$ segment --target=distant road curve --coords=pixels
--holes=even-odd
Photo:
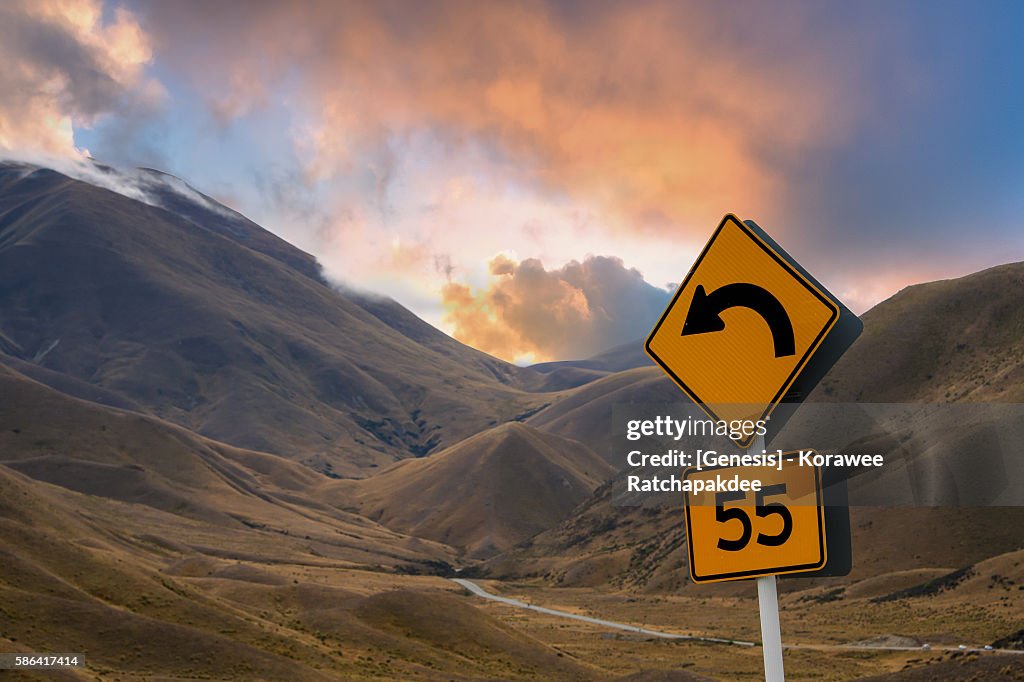
[[[696,641],[750,647],[756,646],[754,642],[722,638],[695,636],[664,632],[628,624],[610,621],[534,605],[514,599],[490,593],[475,583],[469,580],[456,578],[451,580],[478,596],[490,600],[554,616],[572,619],[609,628],[667,639]]]
[[[623,623],[595,618],[534,605],[514,599],[490,593],[469,579],[450,579],[477,596],[519,608],[527,609],[549,615],[577,620],[600,626],[667,639],[696,641],[748,647],[759,646],[759,643],[733,639],[685,635],[660,631]],[[940,651],[957,651],[981,653],[1024,655],[1024,651],[1008,649],[986,649],[982,647],[970,647],[934,646],[922,647],[861,644],[818,644],[802,643],[800,644],[783,644],[784,649],[842,650],[919,651],[923,650]]]

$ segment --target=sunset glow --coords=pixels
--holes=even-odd
[[[757,220],[859,313],[908,284],[1022,258],[1021,197],[998,190],[1023,170],[1019,124],[1021,62],[1010,63],[995,49],[1012,23],[994,13],[957,16],[966,5],[864,6],[853,16],[844,5],[733,3],[259,3],[239,12],[207,3],[103,3],[97,0],[6,4],[0,11],[0,55],[10,67],[0,79],[6,93],[21,93],[0,103],[0,148],[16,158],[91,156],[116,165],[156,167],[181,177],[315,255],[334,281],[389,295],[465,342],[506,359],[543,360],[579,357],[645,334],[643,318],[632,313],[662,305],[716,223],[726,211]],[[946,37],[939,46],[928,36],[941,26]],[[600,266],[602,277],[576,276]],[[957,126],[956,143],[945,132]]]

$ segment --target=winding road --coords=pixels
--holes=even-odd
[[[670,633],[618,622],[600,619],[573,613],[534,605],[518,600],[498,595],[488,592],[474,582],[464,579],[450,579],[454,582],[480,597],[512,606],[531,610],[549,615],[581,621],[600,626],[667,639],[697,641],[749,647],[757,646],[754,642],[721,638],[696,636]]]
[[[576,620],[603,627],[647,635],[664,639],[683,640],[747,647],[760,646],[755,642],[724,638],[688,635],[666,632],[619,622],[601,619],[535,605],[489,592],[479,585],[467,579],[452,578],[452,581],[479,597],[504,604],[553,616]],[[798,644],[783,644],[783,649],[837,650],[920,651],[924,650],[953,652],[957,651],[990,654],[996,653],[1018,655],[1024,655],[1024,651],[1018,650],[960,646],[894,646],[867,644],[823,644],[802,643]]]

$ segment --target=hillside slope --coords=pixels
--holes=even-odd
[[[387,566],[408,566],[452,558],[449,548],[401,535],[359,516],[313,502],[303,493],[324,478],[296,463],[272,455],[243,450],[212,441],[155,418],[100,406],[67,396],[0,366],[0,395],[15,397],[0,401],[0,464],[36,479],[97,498],[104,498],[153,510],[173,540],[221,554],[233,552],[267,554],[276,542],[268,544],[267,539],[305,538],[299,545],[275,550],[279,557],[303,555]]]
[[[1015,402],[1024,398],[1024,262],[996,267],[960,279],[921,284],[903,291],[865,313],[863,334],[811,395],[807,402]],[[608,583],[659,590],[680,588],[688,584],[681,507],[625,508],[613,506],[610,486],[604,486],[569,519],[488,564],[497,576],[543,575],[562,584],[596,585]],[[916,507],[854,509],[854,577],[922,568],[953,568],[1024,547],[1024,507]],[[600,453],[610,434],[612,406],[617,403],[679,401],[678,391],[653,368],[621,372],[565,392],[548,407],[530,418],[528,423],[540,429],[580,439]],[[918,442],[944,445],[920,454],[946,457],[939,469],[954,463],[965,476],[982,455],[970,447],[983,442],[970,425],[955,420],[936,424]],[[969,483],[984,484],[992,474],[979,471],[956,485],[967,491]]]
[[[58,387],[92,385],[111,402],[137,407],[232,445],[282,454],[333,474],[360,475],[364,468],[430,452],[534,408],[541,401],[513,384],[530,384],[534,375],[466,347],[435,330],[428,334],[409,320],[416,318],[393,303],[382,304],[336,291],[319,278],[311,258],[231,211],[168,189],[160,195],[170,208],[156,207],[45,169],[0,164],[0,349],[37,379]]]
[[[552,396],[549,405],[528,418],[527,423],[543,431],[582,442],[603,457],[615,468],[622,466],[622,453],[613,453],[610,448],[613,424],[613,410],[616,405],[652,405],[689,401],[662,371],[655,367],[644,367],[614,373]]]
[[[863,314],[864,327],[862,336],[839,361],[809,399],[820,402],[1024,402],[1024,263],[1009,263],[959,278],[910,286]]]
[[[462,549],[467,558],[483,558],[507,549],[540,532],[556,525],[613,473],[613,469],[586,447],[576,442],[540,432],[514,421],[486,431],[428,458],[403,461],[375,476],[361,481],[331,483],[330,495],[354,500],[357,509],[382,525],[422,538],[428,538]]]
[[[416,679],[433,680],[534,679],[543,671],[555,671],[571,680],[604,678],[581,662],[563,658],[561,652],[502,623],[478,609],[443,580],[356,570],[342,560],[303,550],[309,539],[247,528],[235,534],[204,524],[188,523],[148,507],[81,494],[36,481],[0,466],[0,600],[0,652],[67,650],[85,654],[87,668],[71,679],[241,679],[321,681],[345,679]],[[201,540],[222,550],[221,557],[189,546]]]

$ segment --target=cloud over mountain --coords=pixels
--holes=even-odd
[[[863,310],[909,283],[976,270],[1022,253],[1020,182],[1024,153],[1019,118],[1019,7],[907,3],[899,5],[830,3],[594,2],[535,1],[485,4],[454,0],[425,3],[304,1],[212,3],[195,0],[13,0],[0,6],[0,157],[16,156],[83,178],[82,170],[66,164],[88,150],[110,165],[159,167],[189,180],[318,258],[331,278],[396,297],[434,325],[443,325],[442,291],[451,280],[480,288],[491,256],[502,251],[517,261],[540,257],[550,269],[594,253],[615,255],[657,284],[678,279],[725,211],[756,220],[855,310]]]
[[[150,4],[145,25],[162,41],[165,59],[207,94],[210,108],[223,123],[265,108],[287,91],[296,114],[289,132],[309,180],[319,181],[365,168],[384,177],[409,135],[427,128],[456,147],[476,139],[489,140],[492,162],[525,181],[571,193],[631,221],[633,227],[661,230],[714,221],[724,204],[739,212],[773,206],[784,164],[845,134],[860,110],[848,87],[857,77],[848,61],[807,59],[807,28],[751,7],[734,11],[715,4],[654,2],[642,4],[474,3],[452,0],[433,4],[308,2],[249,4],[245,11],[180,2]],[[769,29],[775,38],[801,36],[802,45],[714,29],[733,20]],[[770,142],[772,158],[762,152]],[[187,43],[172,38],[191,35]]]
[[[573,261],[560,268],[547,270],[538,259],[526,259],[517,263],[501,254],[490,261],[491,280],[485,288],[474,289],[464,284],[451,282],[444,288],[443,297],[448,322],[453,326],[456,337],[477,348],[507,359],[545,360],[555,358],[585,357],[643,336],[668,301],[669,292],[650,285],[636,269],[626,267],[619,258],[592,255],[581,262]]]

